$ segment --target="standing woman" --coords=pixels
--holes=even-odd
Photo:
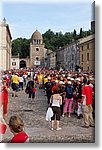
[[[60,95],[60,89],[61,88],[57,87],[54,92],[55,93],[51,96],[50,100],[50,104],[52,107],[52,108],[54,114],[52,118],[51,116],[51,130],[53,130],[54,126],[54,121],[56,116],[56,130],[59,130],[63,129],[59,127],[59,124],[61,113],[60,105],[62,105],[62,97]]]
[[[71,85],[71,81],[68,81],[68,83],[66,83],[65,91],[66,93],[65,99],[65,103],[63,111],[63,115],[62,115],[64,118],[64,114],[68,112],[68,116],[69,118],[72,111],[73,97],[73,90]]]

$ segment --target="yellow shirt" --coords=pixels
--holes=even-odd
[[[44,78],[44,85],[47,81],[48,83],[48,78]]]
[[[18,84],[19,84],[19,77],[17,75],[13,75],[12,78],[12,82]]]
[[[43,77],[41,73],[39,76],[38,74],[38,81],[41,82],[43,81]]]

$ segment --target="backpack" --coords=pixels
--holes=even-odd
[[[67,85],[66,90],[66,97],[68,98],[72,98],[73,96],[73,92],[72,87],[68,87]]]
[[[50,92],[51,90],[52,92],[52,83],[50,82],[48,82],[47,85],[46,89],[47,88],[46,90]]]

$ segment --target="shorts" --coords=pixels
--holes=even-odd
[[[13,91],[18,91],[18,84],[14,83],[12,83],[12,87]]]
[[[40,82],[39,81],[39,85],[42,85],[44,83]]]
[[[51,117],[51,120],[55,120],[55,116],[56,116],[56,120],[60,121],[61,111],[60,107],[54,106],[52,106],[53,113],[54,113],[53,117]]]

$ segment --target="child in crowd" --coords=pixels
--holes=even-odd
[[[22,119],[18,116],[12,116],[9,121],[9,124],[10,130],[14,135],[14,136],[11,141],[11,143],[24,143],[27,142],[25,143],[29,142],[29,137],[28,136],[24,131],[24,124]]]

